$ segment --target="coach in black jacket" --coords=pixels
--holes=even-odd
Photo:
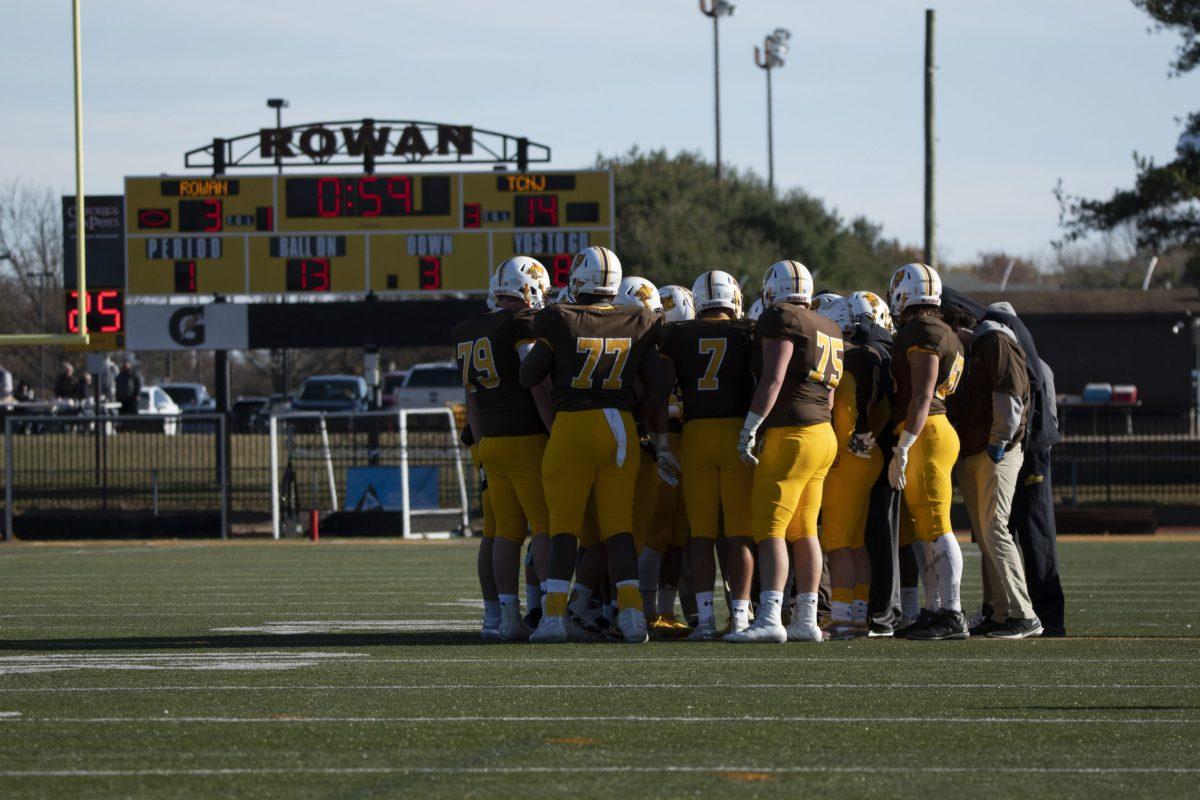
[[[1043,636],[1065,636],[1065,602],[1059,574],[1056,544],[1056,530],[1051,482],[1050,450],[1061,438],[1057,425],[1056,401],[1051,373],[1038,356],[1033,337],[1009,303],[997,303],[985,308],[962,293],[947,287],[943,292],[943,302],[959,305],[978,319],[996,321],[1012,329],[1025,356],[1031,391],[1031,415],[1024,443],[1024,459],[1012,505],[1009,526],[1023,551],[1027,586],[1035,610],[1045,629]]]

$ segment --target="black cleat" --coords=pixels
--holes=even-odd
[[[894,633],[894,638],[908,638],[910,634],[914,633],[926,627],[933,622],[938,613],[922,608],[919,613],[917,618],[910,624],[901,628]]]
[[[972,620],[973,624],[969,625],[969,632],[972,637],[979,636],[986,636],[994,632],[1005,628],[1005,623],[997,621],[991,618],[986,618],[981,620]]]
[[[965,617],[958,611],[942,609],[931,623],[922,629],[909,634],[907,638],[911,640],[926,641],[965,639],[970,636]]]
[[[540,604],[530,609],[523,619],[524,623],[531,631],[536,630],[540,622],[542,615],[542,610]]]
[[[1042,636],[1044,627],[1036,617],[1031,619],[1009,618],[995,630],[987,634],[988,638],[1014,640]]]

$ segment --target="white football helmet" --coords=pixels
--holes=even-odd
[[[641,306],[653,311],[661,312],[664,308],[655,285],[643,277],[631,276],[621,280],[614,302],[616,306]]]
[[[763,312],[764,306],[762,298],[756,299],[750,308],[747,314],[747,318],[752,321],[757,321]]]
[[[935,270],[926,265],[918,263],[910,263],[898,269],[891,280],[889,292],[889,303],[892,316],[899,317],[909,306],[920,305],[941,306],[942,285],[941,279]]]
[[[675,285],[668,285],[660,288],[658,292],[664,313],[664,322],[670,323],[695,319],[696,311],[692,292],[683,286]]]
[[[851,315],[856,323],[874,323],[890,332],[894,331],[891,314],[885,301],[874,293],[869,291],[857,291],[850,295],[848,299]]]
[[[837,323],[843,332],[849,332],[854,329],[855,323],[847,299],[834,293],[827,293],[818,296],[814,301],[814,307],[817,313]]]
[[[693,284],[692,292],[697,312],[719,308],[729,310],[736,319],[742,315],[743,297],[738,281],[729,273],[718,270],[710,270],[699,276]]]
[[[571,296],[577,299],[583,295],[588,294],[611,298],[616,297],[622,278],[622,269],[620,261],[613,252],[602,246],[591,246],[581,251],[574,257],[569,276],[568,285]]]
[[[509,297],[525,300],[531,308],[538,309],[544,305],[546,292],[549,288],[549,280],[545,268],[535,259],[525,256],[515,256],[503,261],[492,276],[490,293],[494,298]]]
[[[767,271],[763,281],[763,295],[764,305],[769,306],[786,303],[807,304],[811,301],[813,286],[812,276],[807,268],[798,261],[785,260],[774,263]]]

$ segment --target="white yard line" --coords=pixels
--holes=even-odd
[[[765,774],[774,775],[807,774],[979,774],[979,767],[903,766],[760,766],[742,765],[684,766],[662,765],[655,766],[581,765],[577,766],[522,766],[500,767],[429,766],[239,768],[211,768],[173,769],[169,768],[127,769],[0,770],[0,777],[20,778],[75,777],[87,778],[106,777],[210,777],[252,775],[324,775],[337,776],[415,774],[458,775],[563,774],[675,773],[725,775]],[[1073,775],[1150,774],[1192,775],[1200,773],[1200,767],[1019,767],[989,766],[988,773],[1013,774],[1068,774]]]
[[[357,684],[227,685],[102,686],[98,687],[0,687],[0,693],[127,693],[193,691],[203,692],[246,691],[432,691],[456,690],[503,691],[520,690],[584,690],[588,691],[625,690],[789,690],[863,689],[884,690],[906,689],[934,691],[996,689],[1035,690],[1080,689],[1103,690],[1199,690],[1200,684],[1091,683],[1087,684],[1054,683],[1048,684],[1006,683],[982,683],[943,685],[923,683],[829,683],[626,683],[622,684],[572,683],[546,683],[500,684],[493,683]]]
[[[733,716],[623,715],[427,716],[308,716],[280,714],[276,716],[195,716],[89,717],[40,717],[0,718],[0,723],[41,724],[140,724],[153,723],[186,724],[448,724],[475,723],[679,723],[692,724],[737,723],[912,724],[1018,724],[1045,725],[1200,725],[1200,718],[1097,718],[896,716],[737,715]]]

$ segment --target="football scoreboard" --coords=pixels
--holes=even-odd
[[[613,177],[609,171],[490,172],[358,174],[319,174],[125,178],[125,296],[343,294],[486,290],[491,269],[512,255],[531,255],[544,263],[555,285],[565,285],[573,254],[590,245],[614,246]]]

